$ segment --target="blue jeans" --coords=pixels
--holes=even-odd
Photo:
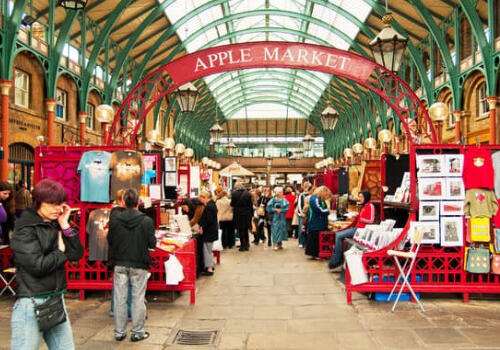
[[[298,218],[298,244],[304,246],[306,245],[306,234],[304,230],[303,232],[303,216],[299,215]]]
[[[71,325],[68,316],[66,322],[62,323],[43,333],[39,329],[35,314],[33,301],[29,298],[23,297],[16,300],[13,309],[11,320],[11,350],[38,350],[42,337],[50,350],[75,350],[73,339]],[[43,298],[34,298],[35,304],[40,304],[47,300],[48,296]]]
[[[343,242],[345,238],[353,238],[357,228],[350,228],[345,230],[337,232],[335,235],[335,242],[334,251],[331,258],[329,265],[332,268],[339,266],[343,263]]]

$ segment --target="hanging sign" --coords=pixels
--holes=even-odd
[[[272,42],[253,42],[215,47],[193,53],[180,58],[168,64],[165,68],[177,86],[211,74],[234,70],[268,67],[283,68],[291,68],[320,71],[325,73],[344,77],[358,82],[365,83],[375,68],[375,63],[349,52],[328,47],[302,43]]]

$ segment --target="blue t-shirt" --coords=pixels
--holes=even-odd
[[[143,175],[142,180],[142,184],[152,184],[151,179],[157,180],[156,179],[156,171],[154,170],[146,170]]]
[[[81,187],[80,200],[84,202],[90,202],[109,203],[110,201],[109,189],[110,183],[110,176],[111,172],[109,167],[110,163],[111,155],[109,152],[97,151],[88,151],[83,154],[79,163],[78,170],[81,174]]]

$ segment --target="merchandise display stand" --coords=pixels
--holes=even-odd
[[[111,203],[90,203],[80,202],[80,176],[77,172],[78,165],[83,153],[90,151],[105,151],[110,152],[127,149],[123,146],[97,146],[77,147],[55,146],[42,146],[35,149],[35,184],[42,179],[49,178],[62,184],[68,193],[68,204],[75,209],[72,219],[73,223],[79,227],[80,239],[84,248],[84,256],[77,262],[66,264],[67,289],[79,291],[80,299],[84,299],[86,290],[112,290],[112,272],[105,261],[89,261],[89,251],[88,236],[86,232],[86,226],[89,213],[94,209],[111,208]],[[147,290],[187,290],[191,292],[190,300],[191,304],[195,304],[196,256],[196,240],[189,240],[184,246],[170,253],[159,248],[150,253],[153,261],[150,268],[151,276],[148,282]],[[185,278],[177,285],[166,285],[165,271],[164,264],[172,254],[176,256],[182,265]],[[11,266],[12,252],[8,247],[0,250],[0,260],[3,266]],[[157,172],[157,183],[161,183],[162,172],[160,166]],[[157,220],[158,225],[160,214],[160,206],[156,204]],[[157,164],[161,164],[161,154],[157,153]]]
[[[465,246],[449,247],[443,247],[437,244],[422,244],[410,277],[410,282],[415,292],[428,293],[462,293],[464,302],[468,302],[470,293],[500,293],[500,275],[489,273],[478,274],[465,271],[464,266]],[[387,250],[392,249],[399,250],[398,245],[405,240],[410,226],[410,221],[416,221],[419,204],[417,200],[412,199],[409,219],[400,235],[389,245],[379,250],[364,252],[361,260],[368,277],[368,283],[352,285],[348,267],[346,271],[346,299],[348,304],[352,304],[352,292],[390,292],[394,283],[390,280],[397,275],[397,270],[394,265],[392,257],[387,254]],[[422,145],[412,145],[410,149],[410,180],[411,198],[415,199],[417,192],[416,157],[419,154],[462,154],[472,146],[429,144]],[[484,146],[479,147],[492,151],[500,151],[500,145]]]

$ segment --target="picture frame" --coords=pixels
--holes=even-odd
[[[422,234],[422,238],[421,243],[424,244],[436,244],[440,243],[440,226],[439,221],[417,221],[419,222],[414,222],[413,227],[413,235],[417,230],[421,230]]]
[[[418,182],[418,186],[419,200],[439,200],[445,197],[445,188],[446,184],[443,178],[431,178],[423,177],[425,178],[420,178]]]
[[[464,161],[464,155],[462,154],[449,154],[445,156],[445,158],[444,175],[450,177],[461,177],[463,173]]]
[[[463,181],[461,177],[451,177],[446,179],[445,184],[445,190],[444,197],[445,199],[456,200],[461,200],[465,199],[465,189]]]
[[[436,177],[444,175],[444,155],[417,155],[416,160],[418,172],[417,173],[417,177]]]
[[[441,217],[441,229],[440,233],[441,237],[441,246],[463,246],[463,217],[453,217]]]
[[[463,206],[464,205],[463,201],[441,201],[440,204],[440,215],[443,216],[457,216],[464,215]]]
[[[164,174],[165,178],[165,186],[177,186],[178,182],[177,181],[177,172],[168,172]]]
[[[149,194],[151,199],[154,200],[162,200],[162,194],[161,185],[157,184],[151,184],[153,185],[149,185]]]
[[[439,220],[440,210],[440,202],[436,201],[420,201],[419,204],[419,220],[422,221],[435,221]]]
[[[164,160],[164,171],[167,172],[176,172],[177,170],[177,161],[176,157],[165,157]]]

